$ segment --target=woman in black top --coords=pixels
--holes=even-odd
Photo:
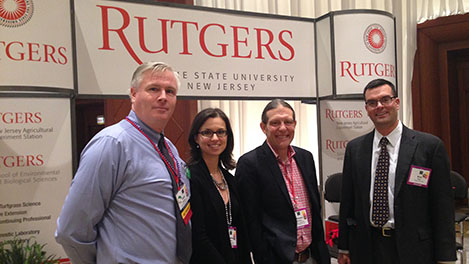
[[[193,251],[190,263],[195,264],[240,264],[251,263],[247,233],[233,176],[227,171],[234,168],[236,164],[232,157],[233,144],[233,134],[229,120],[222,110],[215,108],[207,108],[197,114],[193,121],[189,137],[189,142],[191,150],[191,157],[189,163],[191,182],[191,195]]]

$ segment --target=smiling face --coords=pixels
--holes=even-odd
[[[210,158],[217,157],[226,149],[227,143],[228,135],[223,136],[219,136],[215,133],[210,137],[203,136],[199,133],[196,137],[196,142],[200,147],[203,159],[206,160]],[[214,118],[208,118],[200,128],[199,132],[210,130],[213,132],[216,132],[222,130],[227,131],[226,125],[222,118],[218,117]]]
[[[400,104],[399,98],[394,98],[389,105],[383,105],[380,101],[375,108],[367,105],[365,105],[368,115],[374,124],[376,129],[383,135],[385,136],[391,132],[398,124],[398,112]],[[391,87],[388,85],[383,85],[378,87],[366,90],[365,95],[365,101],[374,100],[378,101],[387,96],[392,97],[394,96]]]
[[[281,153],[287,151],[289,146],[292,141],[294,137],[296,122],[293,118],[293,111],[290,109],[281,105],[277,107],[266,112],[267,120],[265,125],[262,121],[260,125],[267,138],[267,140],[270,145],[277,153]]]
[[[131,89],[131,98],[132,108],[138,117],[147,125],[156,131],[161,133],[164,128],[171,117],[174,111],[176,104],[176,96],[178,88],[176,79],[172,71],[156,72],[149,70],[143,73],[142,78],[137,88],[133,87]]]

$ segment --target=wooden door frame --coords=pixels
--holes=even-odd
[[[414,60],[414,68],[412,81],[413,125],[416,130],[427,132],[440,137],[443,141],[451,159],[451,140],[449,87],[448,82],[448,52],[459,49],[469,48],[469,14],[464,14],[439,18],[417,25],[417,49]]]

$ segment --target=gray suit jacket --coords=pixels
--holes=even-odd
[[[448,155],[441,140],[432,135],[412,130],[404,126],[400,146],[396,171],[394,201],[395,230],[398,254],[401,263],[405,264],[432,263],[439,261],[456,261],[454,219],[454,203],[450,180]],[[344,161],[339,230],[339,249],[349,250],[352,262],[362,264],[372,263],[371,258],[372,247],[370,231],[371,224],[369,218],[370,202],[372,146],[374,131],[350,141],[347,146]],[[429,183],[427,188],[407,184],[411,165],[431,169]]]

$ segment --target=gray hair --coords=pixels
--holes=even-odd
[[[286,107],[287,108],[291,110],[293,114],[293,116],[292,116],[294,121],[296,120],[295,116],[295,112],[291,105],[286,102],[285,100],[281,99],[274,99],[268,103],[265,107],[262,113],[261,118],[262,123],[267,124],[268,120],[267,116],[267,112],[270,110],[278,108],[280,106]]]
[[[131,87],[135,88],[137,89],[141,82],[143,77],[142,77],[145,72],[149,70],[153,72],[162,72],[169,71],[173,73],[175,78],[177,82],[177,88],[179,89],[181,83],[180,81],[179,74],[175,71],[174,71],[172,67],[167,64],[163,62],[145,62],[140,65],[137,68],[133,74],[131,82]]]

